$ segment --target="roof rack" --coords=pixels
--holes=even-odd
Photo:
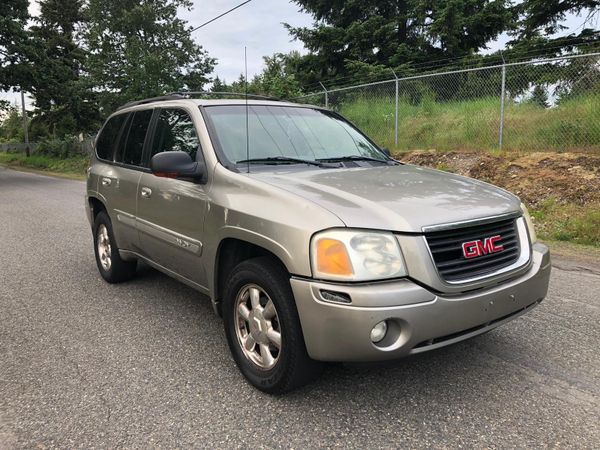
[[[181,99],[187,99],[204,96],[206,97],[215,96],[225,96],[240,97],[241,99],[246,98],[275,101],[284,101],[278,98],[254,94],[249,94],[233,92],[221,92],[199,91],[181,91],[177,92],[172,92],[165,95],[129,102],[119,107],[117,111],[128,107],[161,101],[165,101]]]
[[[196,96],[228,96],[241,97],[242,99],[246,97],[256,99],[276,101],[283,101],[282,99],[274,97],[247,93],[229,92],[219,91],[215,92],[207,91],[180,91],[167,94],[170,95],[175,95],[182,96],[185,98],[192,98]]]

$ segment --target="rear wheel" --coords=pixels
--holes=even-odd
[[[252,385],[265,392],[275,394],[282,393],[299,387],[313,380],[320,373],[321,364],[310,359],[306,351],[304,340],[287,272],[273,259],[266,257],[261,257],[245,261],[236,266],[228,277],[227,286],[223,301],[223,308],[225,328],[229,346],[235,361],[242,373]]]
[[[98,269],[102,277],[109,283],[117,283],[129,280],[135,276],[137,261],[126,261],[121,258],[115,242],[111,221],[105,211],[100,211],[96,217],[93,230],[95,255]]]

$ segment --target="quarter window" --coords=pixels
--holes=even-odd
[[[199,145],[199,140],[192,120],[190,116],[186,111],[179,109],[162,109],[158,118],[156,126],[156,131],[152,146],[151,156],[161,152],[170,151],[183,151],[189,154],[194,162],[195,161]]]
[[[136,111],[133,115],[129,129],[125,146],[122,156],[118,161],[130,165],[139,166],[142,162],[143,151],[145,139],[153,111],[154,110],[146,110]]]

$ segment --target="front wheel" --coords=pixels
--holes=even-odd
[[[223,307],[225,329],[229,346],[235,361],[241,371],[251,384],[266,393],[277,394],[297,388],[313,380],[320,372],[321,364],[310,359],[307,353],[292,291],[289,282],[289,276],[281,266],[268,257],[261,257],[242,262],[233,269],[227,281]]]

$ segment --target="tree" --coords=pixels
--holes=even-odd
[[[27,88],[33,79],[30,69],[29,59],[34,52],[35,47],[31,45],[26,29],[26,25],[29,18],[28,9],[29,0],[3,0],[0,3],[0,89],[7,90],[14,87]]]
[[[511,30],[514,39],[507,43],[507,55],[513,58],[529,57],[533,54],[559,55],[565,52],[583,51],[591,45],[600,42],[600,33],[593,25],[592,21],[595,15],[600,14],[600,0],[526,0],[514,6],[518,18]],[[568,13],[584,16],[581,25],[574,29],[569,35],[555,36],[559,32],[567,29],[563,23]]]
[[[271,56],[267,56],[263,57],[264,65],[262,72],[255,75],[252,79],[248,81],[248,93],[275,97],[283,99],[293,99],[301,95],[302,91],[300,86],[294,75],[295,69],[294,64],[301,55],[297,52],[291,52],[288,54],[277,53]],[[213,81],[211,92],[231,92],[244,93],[246,89],[246,84],[244,74],[240,74],[237,80],[229,84],[222,80],[217,76]]]
[[[23,119],[17,107],[9,106],[6,111],[0,122],[0,142],[23,142],[24,138],[23,123]]]
[[[35,19],[35,25],[31,27],[32,37],[41,50],[34,65],[35,76],[32,89],[37,109],[37,117],[33,120],[38,127],[44,127],[61,137],[65,134],[96,129],[99,124],[99,115],[92,90],[82,77],[86,60],[86,53],[76,41],[76,34],[83,21],[82,10],[82,0],[44,0],[39,2],[41,15]]]
[[[209,80],[208,75],[212,70],[215,62],[191,37],[191,29],[184,20],[177,17],[178,8],[191,8],[191,1],[184,0],[89,0],[85,13],[88,24],[84,34],[89,55],[88,64],[89,75],[98,93],[101,107],[104,113],[111,111],[118,105],[131,100],[154,96],[184,89],[201,90]]]
[[[222,80],[217,76],[213,79],[212,84],[211,91],[214,92],[227,92],[229,88],[229,87],[224,80]]]
[[[348,64],[357,63],[395,67],[408,63],[425,63],[433,59],[454,58],[475,53],[505,30],[514,13],[509,6],[509,0],[362,0],[344,1],[322,0],[293,0],[306,12],[311,14],[315,20],[314,28],[296,28],[286,25],[293,37],[302,41],[310,53],[303,58],[299,67],[299,75],[303,84],[318,81],[325,78],[345,76],[349,73]]]
[[[517,6],[517,8],[521,15],[520,28],[520,37],[525,38],[530,38],[542,34],[548,36],[563,30],[567,28],[562,23],[568,13],[578,14],[587,13],[587,17],[581,28],[581,33],[586,34],[586,23],[590,25],[589,30],[593,29],[590,19],[600,11],[600,0],[526,0]]]
[[[299,52],[292,52],[288,54],[277,53],[271,56],[264,56],[265,67],[262,72],[255,81],[259,92],[265,95],[286,99],[292,99],[300,95],[302,91],[299,83],[295,76],[293,65],[300,57]]]
[[[529,99],[530,103],[534,104],[543,108],[548,108],[549,106],[548,101],[548,97],[545,86],[541,85],[536,85],[532,92],[531,98]]]

